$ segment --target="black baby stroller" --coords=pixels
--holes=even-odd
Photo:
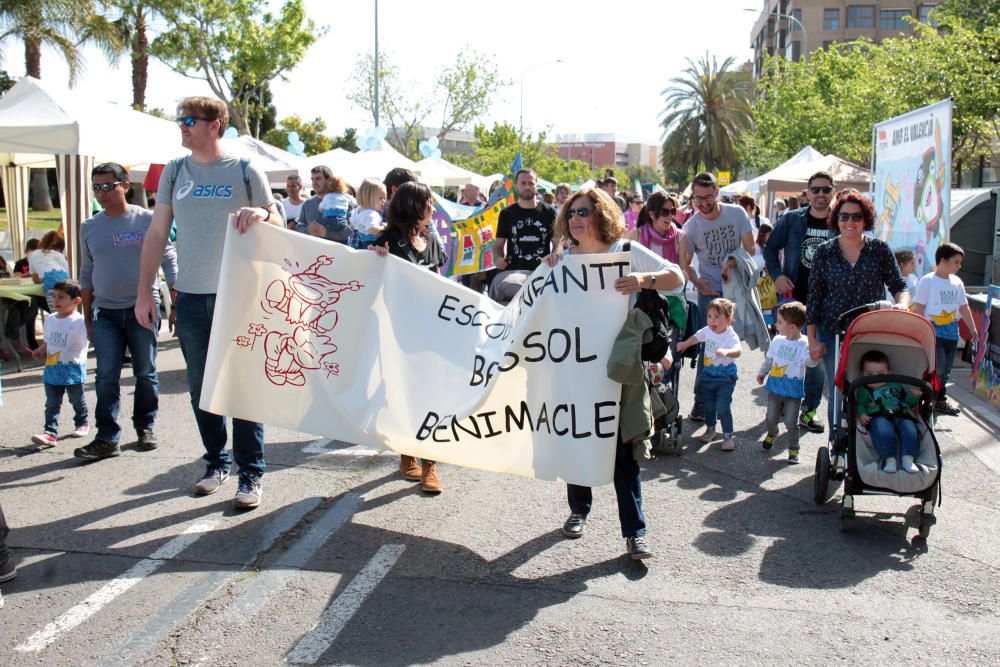
[[[870,304],[845,313],[840,319],[835,343],[836,355],[836,378],[833,402],[835,433],[832,449],[821,447],[817,454],[814,482],[814,499],[818,505],[829,500],[830,481],[844,483],[841,513],[841,530],[849,529],[855,516],[854,497],[858,495],[892,495],[917,498],[921,501],[918,528],[919,536],[926,539],[935,520],[934,508],[939,502],[940,476],[942,464],[939,447],[933,432],[933,405],[938,385],[936,370],[935,332],[929,321],[913,313],[896,309],[879,309],[879,304]],[[885,472],[867,431],[858,420],[857,391],[865,386],[886,381],[921,390],[922,396],[916,411],[920,450],[916,459],[917,473]],[[863,377],[859,367],[860,358],[870,350],[879,350],[889,358],[892,374]]]
[[[681,368],[683,360],[676,348],[678,343],[684,339],[689,316],[688,303],[683,295],[663,297],[667,302],[670,343],[669,358],[659,362],[647,362],[647,373],[651,379],[651,391],[656,393],[667,412],[654,419],[654,434],[652,440],[652,448],[656,453],[680,456],[683,451],[683,446],[680,438],[683,420],[679,413],[678,394]],[[666,365],[662,362],[669,360]]]

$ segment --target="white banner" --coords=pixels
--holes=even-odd
[[[874,125],[874,148],[875,170],[874,199],[876,210],[876,233],[894,249],[912,249],[916,255],[918,277],[931,270],[937,246],[948,238],[950,227],[951,148],[952,132],[952,101],[948,99]]]
[[[630,271],[627,253],[568,257],[553,270],[540,266],[515,301],[504,307],[432,272],[403,261],[257,223],[241,236],[230,227],[222,259],[221,277],[201,400],[205,410],[462,466],[593,486],[611,482],[621,386],[606,377],[607,358],[626,315],[627,299],[613,290],[613,280]]]

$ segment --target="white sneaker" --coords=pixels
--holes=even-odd
[[[897,473],[897,465],[895,457],[888,457],[885,461],[882,470],[887,473]]]
[[[914,461],[914,457],[908,455],[904,455],[901,459],[901,469],[908,473],[916,473],[919,471]]]
[[[712,442],[717,436],[717,432],[713,429],[706,429],[699,437],[699,441],[707,443]]]
[[[75,429],[72,433],[70,437],[77,438],[82,438],[88,436],[90,432],[89,424],[83,424]]]
[[[729,437],[724,439],[721,448],[722,451],[735,451],[735,443],[733,437]]]

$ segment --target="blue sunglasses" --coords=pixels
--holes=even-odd
[[[210,122],[214,120],[209,118],[192,116],[187,116],[176,117],[176,122],[183,125],[187,127],[192,127],[198,121]]]

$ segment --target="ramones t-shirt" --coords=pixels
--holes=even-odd
[[[803,303],[807,302],[809,278],[816,249],[824,242],[833,236],[828,226],[827,219],[814,217],[810,211],[807,215],[807,229],[800,249],[798,270],[793,292],[794,299]]]
[[[550,253],[555,215],[555,209],[548,204],[540,203],[533,208],[525,208],[516,203],[505,208],[500,212],[498,220],[497,237],[507,239],[506,252],[509,270],[523,270],[532,271],[537,268],[543,258]]]

